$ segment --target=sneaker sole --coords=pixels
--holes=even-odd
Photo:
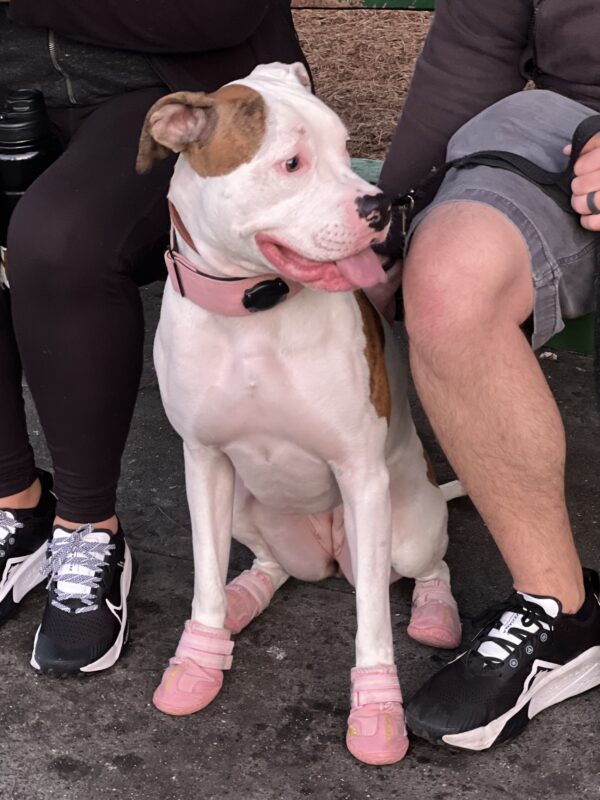
[[[128,617],[127,602],[134,574],[132,553],[126,543],[124,565],[120,583],[121,593],[121,603],[123,610],[123,615],[121,619],[119,633],[112,647],[98,659],[89,665],[71,667],[67,665],[59,668],[55,665],[47,666],[38,662],[35,656],[38,638],[41,626],[37,630],[34,642],[30,664],[35,670],[51,677],[63,677],[70,675],[86,674],[108,669],[114,665],[119,658],[128,638]],[[116,613],[120,608],[114,610],[109,606],[113,614],[118,617]]]
[[[20,565],[14,568],[0,591],[0,624],[8,620],[12,614],[16,611],[16,607],[28,593],[44,580],[44,576],[41,571],[46,559],[46,551],[47,543],[44,543],[32,554],[19,561],[13,559],[12,562]]]
[[[434,744],[441,744],[457,749],[475,751],[485,750],[496,744],[505,743],[515,738],[524,730],[530,720],[542,711],[565,700],[583,693],[600,685],[600,645],[589,649],[568,663],[545,674],[517,699],[515,706],[485,726],[456,734],[446,734],[440,738],[416,724],[411,724],[410,714],[406,714],[410,730],[416,735]]]

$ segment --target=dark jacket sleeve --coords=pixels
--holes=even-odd
[[[523,88],[526,82],[521,69],[521,60],[528,41],[532,16],[532,3],[528,0],[503,0],[499,2],[476,0],[437,0],[435,16],[422,53],[418,60],[410,90],[382,171],[380,185],[388,194],[406,193],[423,179],[433,167],[444,162],[447,144],[453,133],[467,121],[498,100]]]
[[[283,0],[38,0],[11,0],[10,13],[13,20],[21,24],[54,29],[57,33],[88,43],[153,54],[196,53],[222,49],[237,45],[249,38],[259,26],[270,5]]]

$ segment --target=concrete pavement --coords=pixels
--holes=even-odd
[[[343,746],[354,633],[354,597],[351,587],[339,579],[312,586],[291,581],[281,589],[269,610],[237,638],[234,665],[217,700],[206,710],[190,718],[169,718],[151,706],[151,695],[176,644],[183,621],[188,617],[192,591],[191,539],[184,492],[181,447],[164,416],[151,363],[151,345],[162,287],[158,284],[143,291],[149,332],[145,368],[134,423],[125,457],[119,514],[141,566],[131,601],[131,644],[126,655],[111,671],[90,678],[57,680],[37,675],[29,666],[31,644],[45,598],[40,590],[25,600],[18,616],[0,631],[0,799],[5,800],[254,800],[411,800],[600,798],[600,690],[544,712],[517,741],[489,752],[472,755],[441,750],[415,739],[404,762],[392,767],[368,767],[355,762]],[[575,533],[585,564],[600,569],[600,547],[598,543],[600,444],[592,391],[591,358],[559,352],[558,359],[541,361],[565,416],[568,434],[568,492]],[[461,613],[467,620],[510,592],[510,578],[477,513],[466,498],[451,503],[449,561]],[[449,655],[416,644],[406,636],[411,587],[407,581],[391,589],[397,656],[404,694],[407,698]],[[417,420],[442,479],[450,472],[419,410]],[[41,465],[49,465],[38,423],[31,408],[31,430]],[[238,572],[250,564],[248,550],[235,546],[231,570]]]

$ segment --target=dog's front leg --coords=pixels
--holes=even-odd
[[[344,521],[355,581],[357,611],[356,666],[352,671],[352,708],[348,721],[347,744],[349,750],[359,760],[373,764],[395,763],[404,757],[408,744],[403,714],[401,693],[394,660],[389,597],[389,583],[391,567],[391,507],[389,491],[389,474],[381,453],[381,458],[361,467],[353,466],[336,472],[344,504]]]
[[[165,713],[176,715],[190,714],[207,706],[219,693],[223,680],[223,671],[231,667],[233,643],[230,639],[230,631],[224,628],[226,613],[225,583],[230,551],[233,501],[234,471],[230,460],[219,449],[202,446],[190,447],[184,444],[186,488],[191,517],[195,576],[191,619],[187,621],[175,655],[166,671],[153,699],[155,706]]]
[[[186,491],[191,517],[194,563],[194,593],[192,605],[192,620],[206,626],[222,628],[226,617],[227,607],[225,588],[230,551],[233,508],[234,470],[230,460],[224,453],[216,448],[202,446],[192,449],[184,444]]]

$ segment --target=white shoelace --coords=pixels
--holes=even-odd
[[[53,606],[65,612],[85,613],[99,608],[92,597],[101,580],[101,571],[107,555],[114,549],[115,545],[110,543],[111,537],[108,533],[95,530],[90,524],[73,531],[56,528],[50,546],[50,557],[43,569],[43,573],[50,576],[50,581],[56,580],[56,595],[51,602]],[[72,599],[80,601],[81,605],[74,609],[66,605],[65,602]]]
[[[526,636],[536,634],[540,631],[550,631],[552,627],[550,623],[534,616],[528,616],[526,611],[509,610],[503,613],[498,622],[489,632],[477,651],[483,658],[501,661],[506,660],[514,649],[521,644]],[[528,603],[539,606],[544,615],[551,618],[556,618],[560,609],[558,602],[552,598],[538,598],[520,592],[516,593]],[[498,638],[498,643],[489,640]]]
[[[4,545],[7,539],[15,534],[17,529],[23,528],[23,523],[17,521],[14,516],[10,511],[2,510],[0,508],[0,548]],[[4,555],[4,551],[0,551],[0,556]]]

